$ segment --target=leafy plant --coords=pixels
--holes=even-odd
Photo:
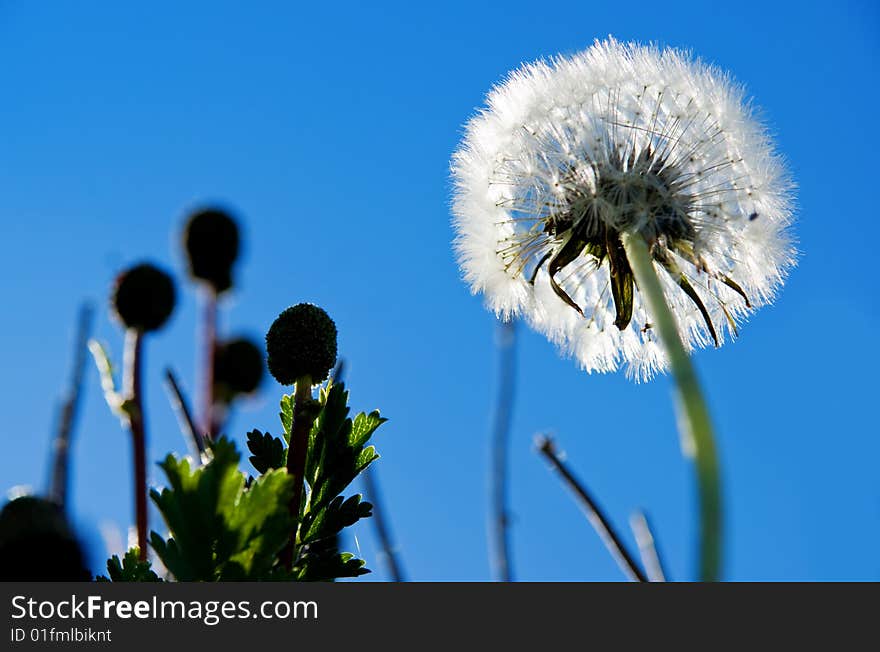
[[[345,528],[372,514],[372,505],[357,494],[345,498],[342,494],[354,479],[379,457],[374,447],[367,444],[375,431],[386,420],[375,411],[368,414],[360,413],[353,419],[349,418],[348,395],[343,383],[331,383],[320,390],[318,402],[320,409],[310,431],[305,477],[309,492],[300,508],[297,533],[299,555],[293,569],[296,579],[329,579],[333,577],[352,577],[369,572],[363,566],[363,562],[346,553],[340,554],[331,546],[326,546]],[[285,441],[289,442],[294,408],[293,395],[282,397],[281,412]]]
[[[111,294],[112,312],[125,330],[126,344],[121,376],[117,380],[107,347],[94,340],[87,341],[99,373],[106,402],[133,437],[133,474],[138,545],[106,562],[107,573],[99,581],[161,581],[160,575],[179,581],[268,580],[331,580],[368,574],[363,561],[340,549],[340,532],[372,514],[372,506],[358,494],[345,494],[353,480],[379,456],[368,440],[385,420],[376,412],[349,417],[348,394],[342,383],[329,378],[337,359],[337,327],[322,307],[302,302],[282,311],[266,333],[265,349],[246,337],[220,338],[217,332],[218,300],[233,289],[240,236],[237,221],[223,209],[208,207],[193,212],[186,221],[182,239],[190,276],[203,298],[201,414],[194,414],[171,365],[164,370],[170,396],[182,430],[198,454],[196,459],[169,454],[159,465],[168,480],[164,488],[147,490],[147,420],[144,413],[142,352],[144,336],[164,326],[174,309],[177,292],[173,277],[150,263],[138,263],[118,275]],[[89,577],[78,545],[56,505],[25,500],[8,504],[0,514],[0,521],[13,523],[0,534],[0,544],[14,553],[70,544],[68,568],[47,568],[49,576]],[[247,445],[256,476],[241,471],[241,454],[233,440],[220,435],[234,402],[257,391],[266,367],[281,384],[295,387],[281,399],[281,438],[255,429],[247,433]],[[167,528],[164,536],[149,527],[148,495],[157,507]],[[42,526],[40,518],[28,516],[24,530],[14,524],[35,507],[53,527]],[[150,546],[165,569],[153,569],[147,554]],[[58,457],[63,481],[68,458]],[[14,576],[12,565],[0,574]],[[85,349],[87,335],[78,340]]]
[[[149,542],[172,577],[179,581],[262,580],[325,581],[368,574],[363,561],[337,547],[341,530],[372,514],[372,505],[359,494],[343,496],[350,483],[379,456],[368,440],[385,420],[377,411],[349,418],[348,393],[343,384],[330,381],[320,389],[314,408],[317,412],[309,434],[305,480],[309,489],[295,515],[290,510],[294,479],[285,467],[294,418],[294,395],[285,395],[280,402],[283,439],[254,429],[248,435],[250,461],[259,474],[250,478],[238,468],[242,457],[233,442],[223,436],[209,445],[206,464],[196,467],[190,458],[168,455],[160,465],[169,481],[167,487],[150,495],[163,517],[171,535],[167,539],[154,531]],[[128,552],[122,562],[115,556],[107,562],[110,581],[155,581],[159,579],[146,562],[138,561],[136,549]],[[291,552],[289,565],[283,562],[285,550]]]
[[[128,550],[121,561],[117,555],[113,555],[107,562],[108,576],[98,576],[96,581],[131,582],[158,582],[162,581],[152,569],[149,561],[141,561],[139,553],[139,549],[135,547]]]

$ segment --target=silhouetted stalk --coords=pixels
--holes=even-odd
[[[146,433],[141,382],[143,337],[140,331],[130,328],[126,330],[125,343],[123,394],[125,402],[125,411],[132,437],[133,451],[135,508],[137,534],[140,560],[146,560],[147,554],[148,513],[146,463]]]
[[[371,519],[375,527],[383,555],[388,565],[392,580],[396,582],[405,582],[404,574],[400,563],[395,553],[390,534],[390,530],[385,517],[385,511],[381,501],[380,493],[374,476],[375,471],[371,465],[365,471],[363,475],[368,500],[373,506]]]
[[[596,502],[557,455],[553,441],[547,436],[537,436],[536,441],[537,448],[549,461],[578,500],[589,521],[623,572],[632,580],[646,582],[647,578],[625,546],[613,527]]]
[[[61,408],[55,438],[53,443],[54,459],[53,459],[49,493],[52,499],[64,509],[66,504],[69,485],[69,459],[75,423],[82,397],[83,379],[94,309],[91,304],[86,303],[80,307],[74,343],[74,359],[69,389]]]
[[[675,318],[667,303],[647,244],[641,236],[623,233],[623,243],[639,289],[646,301],[655,327],[665,348],[678,392],[679,426],[682,435],[684,454],[693,459],[696,472],[700,519],[699,548],[699,576],[702,581],[716,581],[720,578],[722,538],[722,507],[719,467],[711,422],[695,369],[681,339]]]
[[[304,477],[307,458],[308,439],[315,416],[312,404],[311,378],[305,375],[296,381],[294,397],[293,418],[287,461],[287,471],[293,478],[293,492],[290,504],[290,513],[296,523],[289,545],[282,554],[282,560],[291,570],[295,561],[293,554],[299,522],[300,509],[304,488]]]
[[[515,387],[516,362],[515,358],[516,328],[515,322],[511,321],[499,322],[496,333],[499,356],[498,390],[491,441],[491,489],[492,517],[490,521],[491,534],[490,559],[497,580],[507,582],[513,581],[512,555],[510,539],[510,515],[507,503],[508,497],[508,461],[510,429]]]
[[[166,382],[169,393],[169,399],[177,416],[179,424],[183,433],[195,447],[200,456],[205,452],[205,445],[204,440],[193,420],[187,401],[180,388],[176,376],[169,366],[165,371]]]
[[[202,417],[201,421],[204,433],[209,441],[213,441],[217,434],[218,425],[215,421],[214,408],[214,365],[216,350],[217,313],[218,296],[213,286],[205,285],[205,303],[203,311],[202,336],[203,342]]]

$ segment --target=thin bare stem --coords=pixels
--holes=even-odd
[[[403,570],[395,551],[392,541],[389,527],[386,521],[384,507],[382,503],[374,469],[371,465],[365,471],[363,475],[366,490],[367,498],[373,505],[371,519],[375,527],[383,555],[388,565],[390,575],[395,582],[405,582]]]
[[[200,457],[205,451],[205,444],[204,439],[194,422],[187,400],[183,394],[178,382],[176,376],[171,368],[167,367],[165,370],[166,383],[169,394],[169,398],[178,420],[182,432],[195,447]]]
[[[561,460],[556,451],[554,442],[548,436],[537,436],[536,445],[539,451],[544,455],[561,477],[565,483],[574,494],[592,526],[623,572],[632,580],[642,582],[647,582],[647,578],[626,548],[621,539],[599,506],[584,487]]]
[[[146,461],[146,431],[143,404],[143,395],[141,382],[143,357],[142,353],[143,335],[137,329],[127,329],[126,334],[124,360],[124,378],[123,393],[125,397],[125,408],[132,437],[133,451],[135,505],[137,535],[140,560],[146,560],[147,554],[148,511]]]
[[[219,426],[216,422],[214,399],[214,365],[216,350],[217,310],[218,296],[212,285],[205,285],[205,302],[203,314],[202,333],[203,354],[202,366],[203,370],[202,387],[202,431],[206,433],[207,439],[212,440],[216,437]]]
[[[696,372],[681,338],[675,316],[667,304],[648,245],[640,235],[623,233],[623,242],[639,291],[645,299],[653,322],[665,347],[677,389],[679,422],[685,455],[692,459],[695,465],[700,516],[699,551],[699,576],[702,581],[719,581],[722,558],[722,534],[723,524],[720,471],[711,421]]]
[[[69,456],[78,409],[81,401],[89,338],[95,308],[88,302],[80,307],[74,345],[74,360],[69,388],[61,408],[53,448],[54,455],[49,493],[52,499],[63,509],[66,505],[69,483]]]
[[[645,513],[639,510],[630,515],[630,523],[648,579],[652,582],[667,582],[663,565],[649,521]]]
[[[516,323],[512,320],[505,322],[499,322],[496,332],[497,344],[499,355],[498,390],[491,441],[491,491],[492,517],[490,521],[491,534],[490,561],[498,581],[508,582],[513,581],[512,554],[510,538],[510,515],[507,503],[508,499],[508,461],[510,429],[514,401],[516,366]]]

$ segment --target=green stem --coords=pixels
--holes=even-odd
[[[720,577],[722,528],[722,513],[719,466],[711,421],[696,373],[681,338],[675,318],[666,301],[647,243],[639,234],[623,233],[623,243],[639,289],[647,304],[653,323],[665,347],[672,373],[678,389],[680,424],[684,441],[685,454],[695,460],[700,516],[700,580],[705,581],[717,581]]]

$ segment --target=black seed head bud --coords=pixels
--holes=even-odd
[[[219,345],[215,353],[214,370],[215,394],[227,402],[239,394],[249,394],[255,391],[259,385],[264,375],[264,365],[263,354],[260,348],[247,338],[236,338]]]
[[[312,383],[316,384],[326,380],[335,363],[337,354],[337,330],[334,322],[323,309],[313,305],[302,303],[289,308],[282,312],[271,326],[266,336],[269,372],[283,385],[291,385],[304,376],[310,376]]]
[[[120,320],[127,328],[133,328],[143,332],[153,331],[162,327],[172,313],[175,303],[175,290],[172,278],[162,270],[148,263],[141,263],[122,273],[117,277],[111,300],[113,309]]]
[[[30,496],[24,496],[13,500],[6,504],[0,513],[0,581],[87,581],[91,579],[91,575],[85,564],[82,548],[67,523],[59,506],[47,500]]]
[[[185,228],[184,243],[189,262],[190,272],[193,277],[208,282],[218,294],[232,287],[232,267],[239,254],[239,230],[235,220],[227,213],[218,209],[211,208],[196,212],[188,220]]]

